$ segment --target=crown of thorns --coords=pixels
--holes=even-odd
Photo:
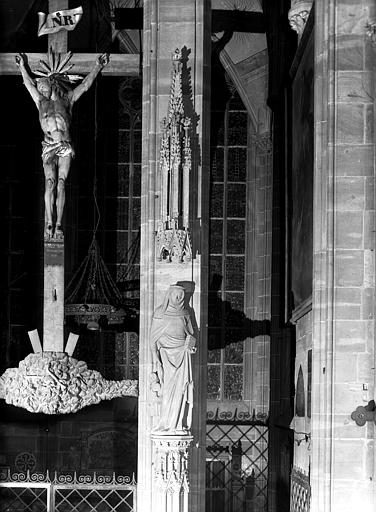
[[[42,69],[35,70],[34,74],[40,77],[35,80],[45,78],[57,83],[62,86],[68,86],[82,79],[83,77],[79,75],[67,74],[74,65],[69,63],[72,56],[72,52],[68,52],[64,57],[59,53],[55,53],[51,48],[48,53],[48,62],[40,59],[39,64]]]

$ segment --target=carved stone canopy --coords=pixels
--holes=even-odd
[[[40,352],[35,354],[30,354],[19,363],[19,368],[8,368],[0,378],[0,397],[10,404],[26,409],[31,412],[49,414],[62,414],[73,413],[86,406],[96,404],[103,400],[109,400],[116,397],[138,395],[138,381],[133,380],[111,381],[104,379],[100,373],[93,370],[89,370],[85,362],[77,360],[63,352]]]

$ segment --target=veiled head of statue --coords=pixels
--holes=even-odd
[[[181,308],[184,306],[184,299],[185,291],[183,287],[178,285],[171,285],[169,288],[169,300],[170,302],[174,307]]]

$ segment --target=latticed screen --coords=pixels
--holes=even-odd
[[[0,487],[0,512],[41,512],[47,510],[47,501],[48,497],[47,492],[47,488],[19,487]]]
[[[76,512],[133,512],[133,491],[129,490],[105,489],[96,488],[86,489],[77,489],[63,488],[61,489],[56,489],[55,496],[55,504],[54,508],[55,512],[70,512],[73,510]]]
[[[208,400],[241,400],[243,396],[243,345],[245,324],[244,305],[246,189],[247,167],[247,113],[238,95],[234,93],[225,110],[212,112],[211,184],[210,193],[210,256],[208,358]]]
[[[268,429],[266,425],[258,424],[247,424],[214,422],[207,425],[207,450],[206,473],[206,512],[267,512],[267,486],[268,460],[267,456],[268,436]]]

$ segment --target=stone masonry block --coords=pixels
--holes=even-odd
[[[370,103],[370,99],[372,98],[372,94],[371,73],[367,72],[361,72],[357,71],[341,71],[337,73],[337,95],[336,97],[338,102],[351,103]]]
[[[336,36],[336,42],[337,64],[339,70],[363,70],[363,38],[355,35],[347,34]]]
[[[336,199],[336,205],[338,210],[363,210],[365,202],[365,180],[361,177],[341,177],[336,179],[335,187]]]
[[[337,250],[335,256],[335,285],[347,287],[356,286],[360,286],[363,284],[364,272],[364,255],[363,251],[357,250]]]
[[[373,180],[373,167],[374,149],[373,145],[345,145],[339,146],[330,149],[336,151],[336,176],[372,176]]]
[[[361,248],[363,244],[363,211],[338,211],[336,217],[337,223],[335,235],[336,239],[335,243],[337,248],[352,249]]]
[[[331,142],[346,144],[351,143],[360,143],[364,142],[364,109],[363,104],[337,104],[337,125],[336,140]]]
[[[359,320],[341,320],[335,322],[335,345],[339,351],[351,354],[354,352],[363,351],[366,349],[366,322]]]

